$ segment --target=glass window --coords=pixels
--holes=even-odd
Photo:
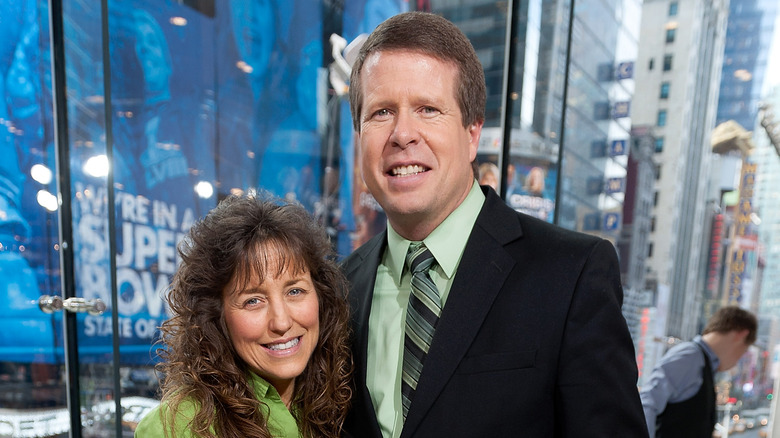
[[[671,2],[669,6],[669,10],[668,15],[671,16],[676,16],[678,12],[678,2],[674,1],[676,2]]]
[[[657,126],[661,127],[666,126],[667,116],[667,110],[659,110],[657,116]]]
[[[654,68],[654,58],[650,58],[649,62],[648,63],[648,70],[653,70]]]
[[[664,144],[664,137],[657,137],[655,140],[655,152],[660,154],[663,150]]]
[[[663,71],[670,71],[672,68],[672,61],[673,55],[669,54],[664,56]]]
[[[669,96],[670,83],[668,82],[664,82],[661,84],[660,91],[660,96],[658,96],[662,99],[667,99]]]
[[[593,116],[594,120],[606,120],[609,118],[610,110],[610,102],[595,102],[594,107]]]
[[[622,106],[629,97],[612,95],[612,70],[617,60],[637,58],[615,50],[632,31],[605,1],[576,11],[579,17],[572,29],[558,18],[570,2],[524,1],[524,18],[514,50],[521,64],[508,67],[520,88],[511,92],[511,106],[504,95],[506,13],[473,1],[454,8],[449,1],[363,0],[288,2],[247,1],[143,0],[111,1],[104,18],[98,1],[64,0],[65,35],[50,35],[45,0],[0,0],[0,16],[20,17],[0,30],[0,75],[3,84],[22,79],[28,87],[0,87],[0,201],[0,273],[0,293],[20,290],[26,307],[10,315],[0,310],[12,336],[0,340],[0,409],[67,409],[66,377],[80,383],[73,392],[83,414],[84,437],[111,435],[121,415],[125,436],[157,400],[156,351],[160,324],[171,315],[161,298],[179,262],[176,249],[191,225],[229,194],[258,190],[301,202],[328,229],[337,253],[343,257],[386,227],[386,217],[356,172],[357,152],[345,88],[348,73],[331,68],[341,61],[334,32],[349,42],[394,14],[415,6],[441,14],[457,23],[474,43],[485,70],[487,94],[486,118],[478,151],[486,184],[492,170],[508,204],[517,210],[569,228],[601,232],[606,217],[602,205],[605,168],[625,161],[606,139],[628,137],[628,124],[610,117],[610,101]],[[37,306],[41,296],[65,296],[60,279],[71,280],[74,298],[101,299],[109,307],[101,314],[79,313],[76,328],[63,329],[63,313],[43,313]],[[59,226],[73,230],[73,272],[60,267]],[[81,374],[66,376],[64,332],[80,349],[75,356]],[[55,194],[60,176],[67,176],[67,194],[60,205],[69,207],[60,225]],[[52,94],[51,78],[67,80],[67,95],[53,111]],[[49,73],[50,39],[62,47],[60,70]],[[68,132],[59,150],[68,152],[68,160],[58,168],[54,152],[56,132]],[[504,153],[503,110],[511,121],[511,151]],[[33,427],[53,431],[48,420],[39,420]],[[568,32],[574,36],[571,48],[561,44]],[[68,114],[64,126],[56,125],[56,114]],[[586,192],[588,180],[599,190]],[[36,330],[15,331],[22,325]]]
[[[673,29],[667,29],[666,32],[666,43],[670,43],[674,42],[676,33],[676,28],[671,28]]]
[[[0,325],[5,324],[0,339],[0,436],[68,436],[68,402],[75,400],[74,413],[81,413],[83,432],[73,430],[73,437],[132,436],[132,426],[157,401],[157,377],[153,371],[159,324],[170,316],[161,297],[177,267],[176,246],[192,224],[227,194],[258,189],[302,203],[327,227],[340,256],[386,226],[383,214],[354,173],[355,148],[341,70],[327,77],[331,61],[322,56],[339,43],[328,36],[337,32],[348,42],[406,6],[400,1],[385,1],[369,9],[363,2],[308,2],[304,8],[298,2],[137,0],[111,3],[104,21],[99,2],[67,1],[55,18],[65,23],[63,34],[50,35],[45,0],[0,0],[0,17],[17,17],[0,27],[0,211],[0,295],[9,306],[0,312]],[[75,323],[63,330],[62,300],[74,306],[95,303],[98,298],[109,308],[102,313],[79,312]],[[72,268],[60,267],[59,225],[70,232]],[[67,97],[54,99],[51,78],[67,79]],[[67,375],[65,351],[79,364],[76,375]],[[57,166],[54,146],[70,155]],[[111,90],[104,90],[103,75],[109,72]],[[101,30],[110,23],[107,42]],[[104,44],[108,44],[110,56],[102,57]],[[57,65],[55,72],[49,71],[51,58]],[[22,85],[8,90],[12,80]],[[79,383],[66,389],[66,380]],[[111,167],[112,185],[106,177]]]

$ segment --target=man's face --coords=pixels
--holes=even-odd
[[[455,94],[458,72],[456,66],[417,52],[397,50],[373,53],[366,60],[361,72],[363,101],[358,138],[362,156],[361,169],[363,178],[370,191],[385,211],[394,229],[409,240],[421,240],[440,223],[465,199],[473,182],[471,162],[476,156],[482,121],[463,128],[461,113]]]
[[[749,346],[745,341],[748,331],[744,330],[742,331],[732,331],[726,334],[726,338],[729,346],[728,350],[724,352],[723,357],[719,357],[720,363],[718,370],[721,371],[726,371],[736,366],[739,361],[749,348]]]

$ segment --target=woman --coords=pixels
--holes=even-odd
[[[491,187],[497,191],[499,190],[498,185],[499,176],[500,172],[496,164],[489,162],[483,162],[478,166],[479,174],[479,181],[478,181],[480,185],[487,185]]]
[[[252,196],[233,197],[223,201],[192,229],[180,247],[182,262],[174,278],[167,298],[173,317],[162,324],[163,361],[159,366],[164,375],[161,405],[145,416],[136,430],[136,437],[336,437],[340,435],[351,394],[349,380],[352,364],[348,347],[346,283],[335,262],[325,232],[302,207],[280,201],[262,200]]]

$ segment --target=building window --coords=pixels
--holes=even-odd
[[[650,58],[648,65],[648,70],[653,70],[654,66],[654,58]]]
[[[653,243],[649,243],[648,248],[648,258],[652,258],[653,254]]]
[[[655,179],[658,180],[660,179],[661,173],[661,166],[662,165],[658,164],[655,169]],[[656,201],[654,201],[654,206],[656,205],[655,203],[657,200],[658,193],[656,191],[655,197],[656,195]]]
[[[594,105],[594,111],[593,116],[595,120],[605,120],[609,119],[610,111],[610,102],[595,102]]]
[[[651,222],[650,231],[653,232],[655,231],[656,225],[656,217],[654,216],[652,217],[651,218]]]
[[[663,67],[663,71],[670,71],[672,68],[672,59],[673,55],[669,54],[664,56]]]
[[[671,16],[676,16],[678,12],[678,2],[674,1],[675,2],[671,2],[669,6],[669,10],[668,15]]]
[[[673,43],[675,39],[676,32],[676,28],[666,29],[666,43]]]
[[[667,118],[667,111],[665,110],[659,110],[657,116],[657,126],[661,127],[666,126]]]
[[[655,153],[659,153],[663,152],[664,142],[664,137],[657,137],[655,140]]]
[[[660,98],[663,99],[667,99],[669,96],[670,83],[668,82],[664,82],[661,84],[660,91]]]
[[[653,206],[656,207],[657,207],[659,199],[659,193],[657,190],[655,193],[654,191]]]

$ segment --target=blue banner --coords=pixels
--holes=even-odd
[[[379,231],[385,217],[361,184],[355,169],[355,151],[347,98],[334,92],[328,80],[328,66],[332,61],[330,35],[335,33],[349,41],[371,30],[383,20],[402,11],[406,1],[354,0],[345,2],[233,0],[182,2],[174,0],[108,1],[110,79],[104,82],[100,2],[71,2],[64,18],[72,200],[72,218],[76,295],[88,299],[101,298],[109,307],[103,315],[78,314],[80,361],[111,361],[113,334],[112,310],[116,304],[121,357],[125,364],[146,364],[154,361],[153,346],[160,323],[170,316],[162,299],[179,262],[176,247],[192,225],[228,193],[256,190],[299,201],[326,225],[342,257]],[[15,84],[13,90],[0,85],[0,245],[0,295],[9,305],[0,309],[0,357],[1,361],[62,363],[62,313],[44,314],[36,304],[41,295],[62,295],[60,285],[55,166],[47,2],[40,0],[0,0],[0,84]],[[115,233],[116,272],[110,272],[109,233]],[[108,205],[107,170],[112,170],[115,205]],[[50,180],[31,175],[35,165],[48,170]],[[115,275],[118,301],[112,301],[110,276]],[[112,229],[108,223],[109,208],[117,219]],[[110,133],[104,115],[110,108]]]
[[[612,157],[626,155],[628,152],[627,144],[627,140],[622,139],[620,140],[613,140],[610,144],[609,155]]]
[[[604,186],[605,186],[604,190],[606,194],[624,193],[625,189],[625,178],[619,177],[607,178]]]
[[[634,68],[634,62],[623,62],[618,64],[615,75],[616,79],[620,80],[633,78]]]
[[[619,102],[615,102],[612,109],[612,117],[615,119],[622,118],[630,116],[630,101],[621,101]]]

